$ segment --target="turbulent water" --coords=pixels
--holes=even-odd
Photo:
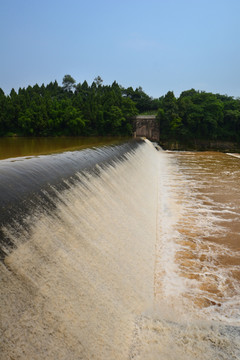
[[[33,158],[21,158],[17,161],[4,160],[0,162],[1,228],[0,309],[0,359],[19,359],[73,359],[120,359],[184,359],[240,359],[240,183],[240,158],[218,153],[159,152],[148,140],[121,145]]]

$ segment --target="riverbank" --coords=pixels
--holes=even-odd
[[[161,141],[161,138],[159,142],[159,143],[161,147],[165,150],[191,151],[220,151],[225,153],[229,152],[233,152],[240,153],[240,144],[238,143],[231,142],[227,141],[205,140],[181,141],[175,140]]]

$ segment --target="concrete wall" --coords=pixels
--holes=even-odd
[[[133,120],[133,125],[134,135],[137,137],[145,137],[150,140],[153,141],[159,141],[159,124],[157,120],[156,121],[156,116],[152,115],[139,115],[141,116],[136,116]]]

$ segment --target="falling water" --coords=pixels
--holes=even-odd
[[[1,359],[65,359],[120,359],[240,359],[239,278],[240,268],[239,229],[231,225],[240,223],[240,208],[237,199],[239,191],[236,181],[240,172],[239,159],[222,154],[218,157],[213,154],[176,153],[158,152],[149,141],[139,141],[116,146],[29,158],[21,158],[16,161],[0,161],[1,213],[1,251],[2,261],[0,266],[1,282],[0,290],[1,322]],[[216,158],[222,171],[221,177],[213,171]],[[218,190],[224,186],[227,198],[222,198]]]

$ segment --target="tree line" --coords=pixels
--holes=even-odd
[[[132,87],[124,88],[115,81],[110,85],[103,85],[103,80],[98,75],[90,85],[86,81],[77,84],[71,75],[65,75],[61,86],[55,81],[48,84],[29,86],[25,88],[20,88],[17,93],[13,88],[8,96],[0,88],[0,135],[14,135],[41,136],[80,135],[84,136],[97,135],[131,135],[133,131],[132,118],[138,114],[147,113],[156,114],[160,127],[161,140],[174,140],[201,139],[224,140],[240,142],[240,99],[229,96],[194,90],[183,91],[177,99],[171,90],[165,95],[155,99],[147,95],[140,86],[134,90]]]
[[[221,140],[237,142],[240,142],[240,98],[236,99],[230,96],[210,93],[202,91],[197,91],[193,89],[182,92],[178,100],[174,95],[174,93],[170,91],[164,96],[160,98],[160,106],[158,110],[158,118],[160,122],[160,132],[162,140],[173,139],[181,140],[194,139]]]
[[[144,93],[141,87],[134,90],[130,88],[125,89],[115,81],[111,86],[103,85],[102,79],[98,76],[90,86],[86,81],[76,84],[76,81],[69,75],[65,75],[61,86],[56,82],[51,82],[47,85],[38,86],[38,84],[19,89],[17,93],[13,88],[7,97],[0,88],[0,135],[12,135],[10,134],[38,136],[81,135],[85,136],[94,135],[132,135],[132,118],[140,112],[148,110],[153,107],[156,112],[158,107],[154,100]]]

